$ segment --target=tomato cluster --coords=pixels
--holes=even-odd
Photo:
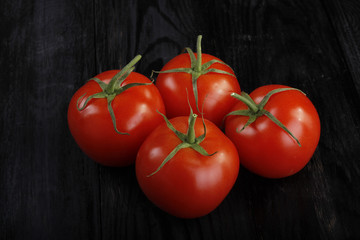
[[[281,85],[270,85],[259,87],[249,94],[241,92],[239,83],[231,67],[218,58],[201,52],[201,35],[197,42],[197,53],[193,52],[190,48],[186,48],[186,53],[180,54],[164,65],[161,71],[153,71],[158,74],[155,84],[142,74],[134,72],[134,66],[142,56],[137,56],[121,70],[106,71],[92,78],[73,95],[68,108],[68,123],[70,131],[76,142],[85,154],[100,164],[117,167],[135,164],[136,177],[142,190],[149,200],[168,213],[181,218],[194,218],[206,215],[215,209],[225,198],[233,187],[238,176],[240,164],[250,171],[266,178],[281,178],[290,176],[300,171],[310,160],[317,146],[320,135],[320,122],[316,109],[304,93],[297,89]]]

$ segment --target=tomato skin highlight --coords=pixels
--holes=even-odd
[[[116,133],[107,106],[107,100],[103,98],[95,99],[91,99],[86,107],[80,111],[77,108],[77,101],[80,97],[79,106],[83,105],[87,97],[95,93],[102,91],[99,85],[94,81],[89,81],[84,85],[78,89],[71,99],[68,110],[68,124],[71,133],[76,142],[85,154],[95,161],[103,165],[117,167],[130,165],[135,162],[137,152],[141,144],[148,134],[164,120],[155,110],[165,113],[165,109],[163,101],[158,91],[154,85],[138,86],[130,88],[115,97],[112,104],[116,119],[117,128],[122,132],[128,133],[130,135],[124,135]],[[132,83],[152,83],[149,79],[139,73],[133,72],[122,82],[122,86]],[[95,77],[108,84],[119,70],[110,70],[99,74]],[[84,97],[80,98],[84,93]]]
[[[135,166],[136,170],[136,176],[140,186],[147,198],[161,209],[172,215],[182,218],[195,218],[203,216],[214,210],[225,198],[233,186],[238,175],[239,167],[239,161],[237,152],[234,145],[212,122],[205,120],[207,131],[205,140],[199,144],[210,154],[216,152],[213,156],[204,156],[190,148],[182,149],[154,175],[147,176],[155,171],[166,157],[181,141],[164,123],[154,130],[146,139],[139,150]],[[177,117],[170,120],[176,129],[185,133],[188,126],[188,117]],[[201,119],[197,119],[195,125],[196,136],[203,134],[203,125]]]
[[[236,77],[225,74],[213,73],[210,72],[199,77],[197,81],[198,93],[198,102],[199,110],[204,112],[204,118],[205,118],[213,122],[220,128],[221,126],[223,118],[237,101],[229,95],[233,92],[240,93],[240,86]],[[163,97],[168,118],[173,118],[179,116],[186,116],[189,114],[188,97],[193,111],[200,116],[201,114],[197,109],[192,84],[192,76],[188,73],[178,72],[176,73],[159,73],[155,83]],[[175,57],[166,64],[164,66],[161,70],[162,71],[178,68],[191,68],[191,62],[189,54],[184,53]],[[234,75],[233,69],[223,64],[217,63],[213,63],[210,68],[222,70]],[[222,61],[221,60],[209,54],[202,53],[202,63],[208,62],[214,59]],[[197,58],[197,53],[194,54]]]
[[[294,139],[266,116],[262,116],[258,118],[241,132],[236,132],[244,126],[249,117],[241,116],[227,116],[225,123],[225,133],[234,143],[237,148],[242,165],[251,172],[267,178],[281,178],[293,175],[303,169],[311,158],[318,144],[320,136],[320,120],[317,112],[314,106],[308,98],[302,92],[289,90],[272,95],[264,108],[270,112],[292,132],[301,143],[301,147],[299,147]],[[257,105],[269,91],[275,89],[288,87],[283,85],[267,85],[255,89],[250,95]],[[247,106],[243,102],[239,102],[233,106],[232,111],[247,109]]]

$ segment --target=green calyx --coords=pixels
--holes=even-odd
[[[173,73],[182,72],[186,73],[191,74],[192,78],[192,86],[194,94],[197,109],[200,113],[199,109],[198,104],[198,96],[197,81],[200,76],[209,73],[216,73],[229,75],[235,77],[234,75],[226,71],[220,70],[221,69],[209,68],[215,63],[219,63],[228,66],[230,69],[231,67],[224,62],[214,59],[202,64],[202,54],[201,45],[202,35],[199,35],[197,39],[197,56],[196,58],[194,53],[189,47],[185,48],[190,57],[191,63],[191,67],[189,68],[179,68],[171,69],[163,71],[153,71],[153,73]]]
[[[228,113],[225,117],[232,115],[248,116],[249,118],[245,125],[242,128],[239,132],[243,131],[246,127],[253,123],[259,117],[264,115],[266,116],[287,133],[296,141],[299,147],[302,147],[299,141],[277,118],[264,108],[270,97],[274,94],[279,93],[285,91],[294,90],[299,91],[304,94],[302,91],[294,88],[278,88],[280,89],[275,89],[271,91],[263,98],[259,104],[256,104],[253,100],[247,93],[241,91],[241,95],[232,92],[231,96],[244,103],[248,106],[248,110],[238,110]]]
[[[114,128],[114,129],[118,134],[129,135],[129,133],[121,132],[117,129],[115,115],[112,106],[112,102],[116,96],[120,94],[126,90],[132,87],[144,85],[150,85],[153,83],[132,83],[122,86],[121,85],[124,81],[130,74],[135,68],[134,65],[141,59],[141,55],[138,55],[129,63],[111,79],[111,81],[107,84],[103,82],[97,78],[92,78],[88,81],[95,81],[101,87],[102,91],[89,96],[86,100],[82,107],[79,107],[79,102],[86,94],[86,93],[79,97],[77,101],[77,108],[80,112],[85,108],[91,99],[96,98],[103,98],[107,99],[107,104],[108,110],[110,114]]]
[[[200,143],[205,139],[206,133],[206,128],[205,123],[203,117],[202,119],[203,121],[204,133],[200,136],[196,138],[195,135],[195,130],[194,128],[197,117],[197,115],[193,113],[192,109],[190,107],[190,113],[188,123],[188,129],[186,134],[176,130],[169,120],[168,120],[166,116],[159,112],[158,113],[162,115],[168,127],[182,142],[175,147],[168,155],[163,161],[159,167],[152,173],[148,175],[147,176],[147,177],[151,177],[159,171],[160,171],[162,167],[176,155],[176,153],[182,149],[187,148],[191,148],[197,152],[204,156],[211,156],[215,154],[216,152],[209,154],[204,148],[200,146]]]

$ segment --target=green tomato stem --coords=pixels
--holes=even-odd
[[[164,119],[168,128],[178,137],[181,141],[168,155],[162,162],[158,168],[153,172],[146,176],[150,177],[160,171],[162,167],[176,155],[179,150],[186,148],[190,148],[204,156],[211,156],[217,153],[217,151],[210,154],[199,144],[206,138],[206,128],[205,123],[203,117],[202,119],[203,121],[204,133],[196,139],[195,134],[195,123],[198,115],[193,113],[190,103],[189,102],[190,112],[188,123],[188,129],[186,134],[178,131],[167,118],[164,114],[158,112]]]
[[[142,56],[140,55],[138,55],[133,59],[117,74],[113,77],[107,86],[105,90],[108,95],[112,94],[118,89],[119,89],[121,84],[126,78],[134,69],[134,65],[140,60]]]
[[[264,115],[272,121],[281,128],[295,140],[299,147],[302,147],[299,141],[293,134],[290,130],[286,128],[286,126],[279,121],[276,117],[266,110],[264,108],[266,104],[272,95],[285,91],[296,90],[294,91],[299,91],[304,94],[303,92],[297,89],[293,88],[278,88],[280,89],[275,89],[269,92],[262,100],[259,104],[256,104],[248,94],[242,91],[241,95],[232,92],[231,96],[242,102],[248,106],[249,110],[239,110],[228,113],[225,117],[232,115],[248,116],[249,118],[246,123],[239,132],[243,131],[246,127],[255,122],[257,118]]]
[[[250,110],[255,113],[257,113],[259,110],[258,106],[252,101],[251,101],[247,98],[236,93],[232,93],[231,96],[242,102],[247,105]]]
[[[201,45],[202,35],[199,35],[197,39],[197,56],[196,65],[194,70],[197,72],[201,72],[202,68],[201,70],[202,62],[202,52]]]
[[[196,138],[195,137],[195,128],[194,128],[197,117],[197,114],[191,114],[189,117],[189,124],[187,132],[187,142],[191,144],[195,143]]]
[[[124,86],[120,86],[135,68],[134,65],[141,59],[141,55],[137,55],[133,60],[128,63],[125,67],[114,76],[108,84],[104,83],[100,79],[96,78],[92,78],[88,81],[95,81],[101,87],[102,91],[94,94],[88,97],[82,107],[79,107],[79,102],[85,95],[85,94],[78,98],[77,103],[77,108],[80,112],[85,108],[91,99],[96,98],[103,98],[107,99],[107,104],[109,113],[111,117],[114,129],[118,134],[129,135],[129,133],[124,132],[120,132],[117,128],[116,123],[116,119],[115,114],[112,107],[112,102],[115,98],[118,95],[130,88],[138,86],[150,85],[153,83],[130,83]]]
[[[199,35],[197,39],[197,54],[196,58],[193,51],[189,47],[185,48],[190,58],[191,68],[178,68],[170,69],[162,71],[152,71],[158,73],[174,73],[183,72],[192,75],[192,84],[194,96],[196,104],[196,108],[198,112],[200,112],[198,100],[198,96],[197,79],[201,76],[210,73],[224,74],[230,76],[235,77],[235,75],[229,72],[215,68],[211,68],[212,64],[218,63],[228,67],[231,69],[231,67],[225,63],[219,60],[215,59],[209,61],[202,64],[202,50],[201,45],[202,35]]]

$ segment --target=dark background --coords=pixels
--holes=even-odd
[[[360,1],[356,0],[240,0],[226,1],[160,0],[156,1],[46,0],[1,0],[0,5],[0,81],[0,131],[0,239],[262,239],[360,239],[360,20]],[[144,55],[135,70],[149,77],[152,69],[158,70],[186,46],[195,49],[197,34],[203,34],[203,52],[217,56],[232,66],[244,91],[249,92],[262,85],[276,83],[297,87],[306,92],[318,110],[322,126],[320,143],[312,159],[300,173],[284,179],[271,180],[258,177],[242,168],[235,186],[221,205],[209,215],[198,219],[186,220],[175,218],[161,211],[147,200],[137,184],[133,166],[124,168],[111,168],[98,165],[82,153],[70,135],[67,124],[67,107],[73,93],[90,78],[103,71],[122,67],[138,54]]]

